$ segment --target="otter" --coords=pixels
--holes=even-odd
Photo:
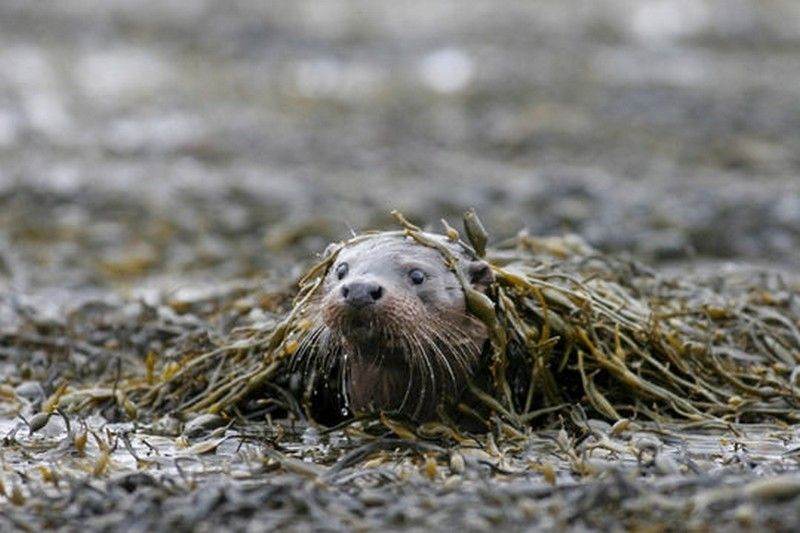
[[[305,374],[313,375],[314,387],[330,387],[343,393],[346,408],[354,415],[385,412],[419,422],[437,419],[444,409],[456,402],[480,367],[488,334],[485,324],[467,310],[462,282],[447,264],[443,253],[402,234],[382,233],[353,240],[325,252],[334,253],[318,294],[310,305],[310,319],[314,325],[301,341],[297,359],[304,362]],[[474,289],[486,292],[494,277],[487,262],[478,258],[466,244],[433,234],[424,234],[428,239],[447,247],[458,260],[455,266]]]

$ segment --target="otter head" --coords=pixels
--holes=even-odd
[[[456,401],[479,364],[487,333],[485,325],[468,312],[462,285],[455,273],[448,267],[441,252],[398,234],[380,234],[347,244],[339,250],[324,279],[320,298],[315,303],[319,324],[308,336],[309,342],[304,344],[323,367],[332,368],[331,359],[335,360],[342,372],[342,383],[350,409],[357,414],[382,411],[398,414],[417,420],[435,418],[438,407]],[[463,246],[432,235],[427,235],[445,245],[459,258],[457,267],[474,288],[485,291],[494,277],[486,262],[477,259]]]

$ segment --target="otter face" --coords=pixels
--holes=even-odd
[[[340,250],[323,283],[322,294],[316,305],[321,324],[309,334],[303,345],[304,357],[318,358],[317,364],[323,368],[339,367],[345,372],[342,379],[350,409],[357,413],[387,411],[421,420],[433,418],[439,405],[456,400],[476,370],[487,334],[485,324],[467,312],[462,285],[458,278],[447,266],[439,251],[398,235],[378,235],[346,246]],[[474,288],[485,290],[493,279],[488,263],[471,258],[454,244],[441,240],[461,257],[459,266]]]
[[[466,314],[463,291],[457,276],[447,268],[440,253],[434,249],[398,237],[366,240],[342,249],[327,275],[324,288],[323,319],[328,327],[339,332],[351,343],[365,348],[364,344],[381,340],[389,344],[393,337],[402,337],[402,332],[418,329],[417,321],[434,319],[441,313]],[[481,262],[468,265],[477,273],[484,268],[488,273],[488,266]]]

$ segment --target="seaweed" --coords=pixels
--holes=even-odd
[[[468,309],[488,326],[491,377],[484,386],[473,384],[470,389],[482,408],[476,410],[462,404],[461,409],[493,428],[495,422],[518,430],[575,402],[611,421],[642,417],[661,423],[726,426],[738,422],[772,421],[793,422],[800,421],[798,375],[800,360],[800,328],[796,288],[776,273],[754,272],[741,276],[725,275],[672,277],[654,271],[634,260],[602,254],[577,237],[538,238],[524,233],[486,249],[487,234],[474,211],[464,216],[468,245],[490,262],[496,278],[488,296],[473,290],[462,277]],[[310,405],[315,379],[299,395],[291,389],[292,361],[303,335],[309,330],[308,305],[319,291],[324,275],[341,247],[385,232],[359,234],[333,247],[332,252],[311,267],[300,280],[290,311],[271,327],[247,327],[236,329],[213,349],[186,353],[179,363],[164,364],[160,374],[138,381],[135,390],[129,391],[139,412],[195,412],[247,416],[255,407],[276,406],[300,416],[314,416]],[[459,276],[458,257],[398,212],[393,212],[401,234],[440,251],[444,262]],[[447,238],[460,239],[457,231],[445,222]]]

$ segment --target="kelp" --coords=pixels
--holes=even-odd
[[[486,231],[473,211],[465,216],[466,236],[474,252],[490,261],[496,279],[487,295],[473,290],[461,275],[468,309],[488,326],[490,379],[483,387],[473,384],[469,387],[481,408],[460,407],[478,417],[496,417],[517,429],[566,405],[578,403],[610,421],[631,418],[710,424],[771,420],[800,421],[800,386],[800,306],[796,288],[776,273],[665,276],[633,260],[602,254],[577,237],[539,238],[524,233],[488,249]],[[226,341],[212,350],[188,354],[178,363],[163,366],[161,374],[134,393],[139,411],[207,412],[246,415],[245,406],[278,404],[294,412],[309,411],[309,391],[300,395],[290,390],[293,357],[310,326],[308,304],[320,289],[324,275],[341,247],[388,232],[360,234],[339,244],[303,276],[289,313],[270,327],[236,329]],[[441,251],[444,262],[459,276],[458,257],[439,241],[395,212],[400,229],[389,233],[402,234]],[[460,239],[457,231],[444,221],[445,232],[450,240]]]

